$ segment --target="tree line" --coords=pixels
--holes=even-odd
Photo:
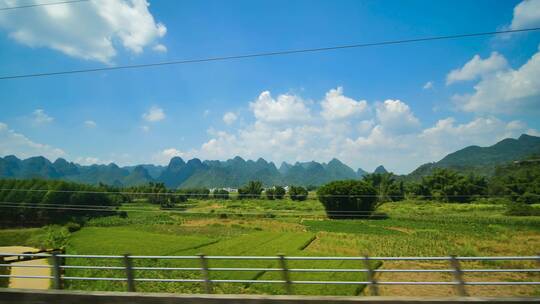
[[[88,218],[99,216],[116,214],[115,207],[129,201],[129,197],[118,193],[120,189],[114,187],[103,185],[94,186],[63,181],[53,180],[31,179],[27,180],[3,179],[0,183],[0,206],[2,210],[0,214],[0,226],[31,226],[72,221],[83,221]]]

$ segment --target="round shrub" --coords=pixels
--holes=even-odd
[[[290,186],[289,189],[289,195],[291,199],[292,200],[299,201],[303,201],[307,199],[308,193],[307,189],[303,188],[305,187],[297,186]]]
[[[277,199],[283,199],[286,193],[286,191],[284,187],[280,186],[275,186],[274,189],[274,198]]]
[[[319,188],[317,192],[318,199],[324,206],[328,217],[334,219],[340,219],[366,217],[367,218],[375,209],[377,201],[377,193],[374,187],[364,181],[356,180],[344,180],[331,182]]]

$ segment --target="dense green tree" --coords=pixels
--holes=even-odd
[[[286,191],[284,187],[280,186],[275,186],[274,189],[274,198],[277,199],[283,199],[286,193]]]
[[[266,198],[270,200],[274,200],[275,198],[275,192],[274,188],[268,188],[264,191],[265,193]]]
[[[466,176],[460,174],[452,170],[446,169],[435,169],[432,174],[424,177],[422,179],[420,190],[427,192],[419,195],[426,195],[433,199],[437,199],[449,202],[469,202],[488,193],[487,181],[484,177],[480,177],[473,174],[472,173]]]
[[[524,160],[514,162],[496,168],[494,177],[489,181],[489,194],[495,196],[502,196],[513,201],[529,204],[536,203],[540,203],[540,156],[534,155]]]
[[[355,180],[344,180],[342,181],[334,181],[320,187],[317,192],[318,198],[324,206],[327,214],[329,218],[340,219],[350,218],[367,217],[375,210],[377,202],[377,193],[374,187],[365,181]]]
[[[111,193],[99,187],[54,180],[40,180],[36,179],[24,180],[0,180],[0,198],[5,206],[0,214],[0,226],[32,226],[73,221],[80,221],[86,218],[98,216],[116,214],[115,207],[122,202],[130,200],[120,193]],[[118,189],[113,189],[118,192]]]
[[[404,199],[405,190],[404,189],[404,185],[402,181],[397,181],[393,173],[376,173],[372,174],[364,175],[363,180],[365,181],[376,189],[377,193],[377,198],[379,202],[398,201]]]
[[[249,181],[248,184],[238,190],[239,198],[243,199],[246,198],[260,198],[261,194],[263,190],[263,184],[259,181]]]
[[[229,199],[229,192],[227,190],[223,189],[215,189],[212,194],[215,199]]]
[[[308,193],[307,189],[304,188],[300,186],[290,186],[288,192],[289,196],[291,199],[292,200],[299,201],[303,201],[307,199]]]

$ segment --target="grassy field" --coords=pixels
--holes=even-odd
[[[122,206],[129,216],[125,218],[109,217],[92,219],[80,230],[69,235],[67,253],[86,254],[192,255],[202,253],[209,255],[273,255],[282,254],[300,256],[355,256],[367,254],[373,256],[445,256],[453,254],[462,256],[499,255],[536,255],[540,247],[540,217],[504,217],[505,206],[496,204],[456,204],[405,202],[383,204],[378,210],[387,214],[388,218],[376,220],[327,220],[322,207],[315,199],[303,202],[255,200],[227,201],[205,200],[191,201],[179,211],[160,211],[157,207],[140,202]],[[39,246],[43,235],[43,229],[0,230],[0,245],[22,245]],[[281,284],[216,284],[215,291],[221,293],[252,293],[281,294],[285,291]],[[352,295],[367,293],[362,286],[299,285],[293,290],[297,294],[321,294]],[[383,287],[380,293],[390,295],[454,295],[453,288],[438,287]],[[540,295],[539,287],[470,287],[469,292],[474,295]],[[138,283],[137,290],[160,292],[202,292],[200,284],[160,283]],[[317,274],[293,273],[292,280],[340,280],[361,281],[366,279],[361,273]],[[279,272],[217,272],[211,273],[212,278],[243,279],[281,279]],[[288,266],[293,268],[359,268],[364,266],[356,262],[295,261]],[[101,290],[126,290],[125,283],[69,281],[66,287],[72,289]],[[136,277],[175,278],[200,278],[200,273],[191,271],[138,271]],[[521,274],[489,275],[485,274],[467,275],[468,280],[540,280],[539,274]],[[211,261],[210,267],[278,267],[276,261]],[[413,274],[405,277],[397,274],[385,273],[379,280],[452,280],[452,276],[435,274]],[[137,262],[137,266],[199,267],[198,261],[147,260]],[[80,270],[68,269],[66,275],[75,276],[122,277],[124,272],[116,270]],[[513,268],[536,267],[534,263],[528,262],[467,263],[463,267],[479,268],[493,266]],[[384,268],[433,267],[444,268],[449,266],[439,263],[394,263],[386,262],[375,266]],[[92,261],[79,259],[67,259],[67,265],[123,265],[119,260]]]

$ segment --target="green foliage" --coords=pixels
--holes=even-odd
[[[307,198],[308,194],[308,190],[300,186],[290,186],[289,189],[288,193],[290,198],[295,201],[305,201]]]
[[[364,175],[363,180],[375,188],[377,192],[377,198],[380,203],[392,201],[399,201],[404,199],[404,193],[405,193],[403,181],[397,181],[393,173],[376,173],[372,174]]]
[[[149,184],[125,188],[124,191],[130,193],[130,197],[133,199],[146,199],[149,203],[159,205],[166,208],[174,207],[176,203],[186,202],[188,198],[182,191],[174,191],[167,188],[164,183],[158,183],[150,182]]]
[[[368,216],[375,210],[377,199],[377,194],[375,188],[364,181],[352,180],[346,180],[342,181],[335,181],[318,188],[317,195],[319,199],[324,206],[329,218],[341,219]]]
[[[215,189],[212,194],[213,198],[217,199],[221,199],[224,200],[229,199],[229,193],[227,190],[223,189]]]
[[[274,200],[275,196],[275,189],[273,188],[269,188],[264,191],[265,193],[266,198],[270,200]]]
[[[241,199],[254,198],[259,198],[263,190],[263,186],[262,182],[258,181],[249,181],[248,184],[243,187],[238,189],[239,198]]]
[[[65,228],[71,233],[75,232],[81,229],[81,225],[79,223],[71,222],[67,222],[69,223],[65,224]]]
[[[33,179],[29,180],[0,180],[0,194],[0,201],[10,204],[10,208],[4,208],[0,214],[0,226],[36,226],[55,223],[62,223],[74,220],[106,215],[110,215],[115,211],[100,211],[98,207],[117,207],[123,202],[129,201],[129,198],[119,193],[117,188],[85,185],[61,181],[49,181]]]
[[[286,193],[286,191],[284,187],[280,186],[275,186],[274,189],[274,198],[278,200],[279,200],[283,199]]]
[[[436,200],[441,200],[447,202],[458,202],[462,203],[471,201],[486,194],[487,194],[488,184],[486,178],[471,174],[465,176],[449,169],[435,169],[431,175],[423,177],[420,184],[414,183],[407,187],[410,192],[419,198],[424,196]]]
[[[524,202],[512,202],[507,204],[507,209],[505,213],[505,215],[514,216],[540,216],[540,209],[532,206],[531,205]]]
[[[43,240],[43,247],[53,249],[62,249],[66,248],[69,243],[70,232],[69,232],[68,228],[60,226],[53,225],[51,226],[46,226],[44,229],[45,232]]]
[[[489,191],[491,195],[504,196],[510,198],[511,200],[528,204],[540,203],[540,160],[539,162],[540,156],[534,155],[529,158],[522,161],[511,163],[497,168],[495,175],[490,182],[490,187]]]
[[[177,192],[185,194],[185,197],[193,199],[200,199],[204,200],[210,198],[210,190],[207,188],[184,188],[177,191]]]

